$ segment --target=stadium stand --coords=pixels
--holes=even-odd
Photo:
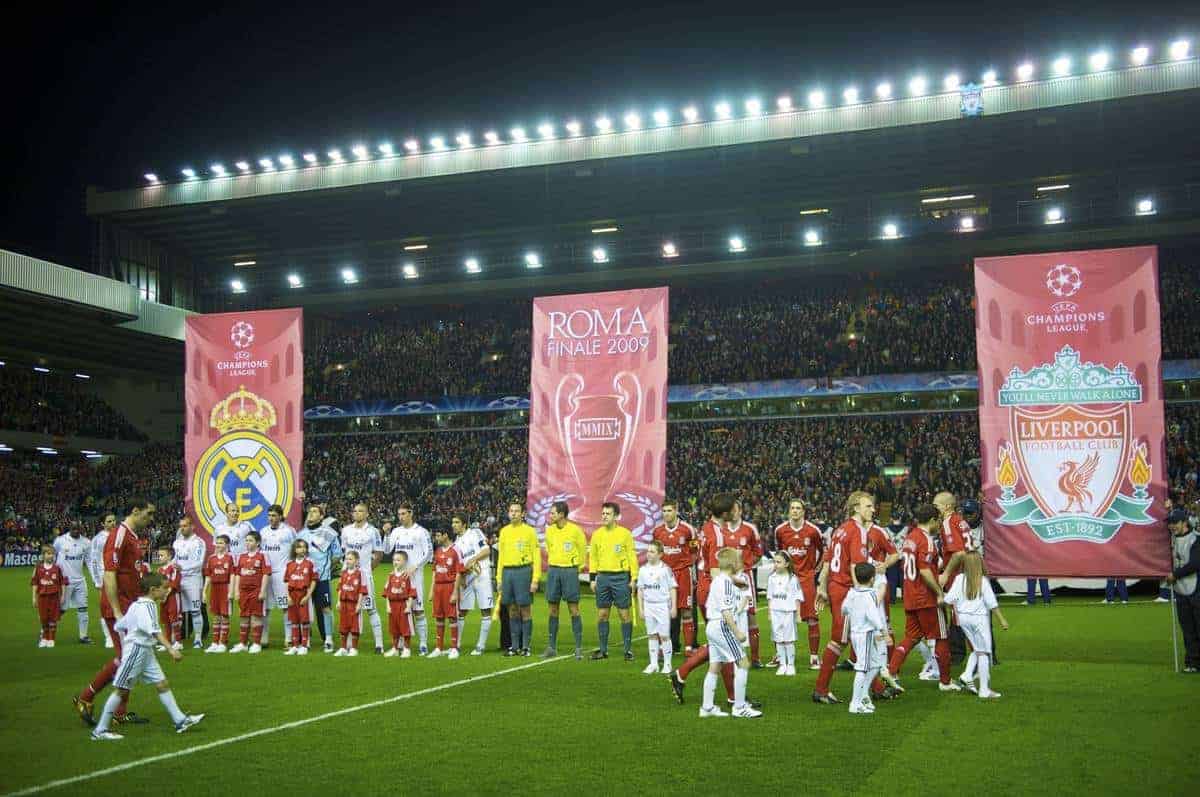
[[[82,387],[77,379],[57,374],[47,374],[5,366],[0,369],[0,429],[35,432],[61,436],[78,436],[103,439],[141,441],[147,439],[120,412]]]

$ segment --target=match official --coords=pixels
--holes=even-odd
[[[590,543],[589,569],[592,576],[597,609],[599,648],[590,656],[594,660],[608,659],[609,617],[611,607],[616,604],[620,616],[625,661],[633,661],[631,607],[633,586],[638,576],[638,560],[630,530],[615,523],[621,512],[616,502],[604,502],[602,509],[602,526],[593,532]]]
[[[580,594],[579,581],[579,572],[588,548],[588,543],[583,531],[577,524],[568,520],[569,506],[565,500],[553,503],[550,512],[550,521],[545,530],[545,543],[548,561],[546,584],[546,596],[549,615],[548,622],[548,645],[544,653],[544,658],[551,658],[557,654],[556,644],[559,627],[560,602],[565,600],[568,606],[575,645],[575,660],[582,660],[582,622],[579,609]]]
[[[524,522],[524,504],[513,500],[508,507],[509,523],[500,530],[498,546],[497,577],[500,587],[500,603],[508,607],[510,633],[513,646],[506,651],[505,656],[530,656],[532,625],[531,605],[533,593],[541,576],[541,554],[535,529]]]

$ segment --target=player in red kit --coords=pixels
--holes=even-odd
[[[68,581],[61,568],[55,563],[57,554],[52,545],[42,545],[42,562],[35,567],[31,580],[33,607],[38,613],[41,630],[38,648],[50,648],[54,647],[57,624],[60,617],[62,596]]]
[[[172,559],[172,547],[162,546],[156,550],[156,559],[167,593],[160,607],[160,623],[164,631],[164,635],[176,650],[182,650],[182,626],[183,618],[181,593],[182,572]]]
[[[434,582],[433,595],[433,606],[437,629],[436,648],[428,654],[430,658],[442,656],[447,617],[450,619],[451,643],[447,658],[456,660],[459,656],[458,645],[458,602],[462,580],[463,566],[457,550],[451,545],[453,541],[449,532],[439,530],[433,535],[437,548],[433,555]]]
[[[412,601],[416,596],[407,567],[407,554],[399,549],[393,555],[393,570],[389,575],[381,596],[386,599],[389,619],[389,630],[394,645],[383,655],[390,658],[399,655],[403,658],[411,658],[411,647],[410,642],[412,633],[410,619]]]
[[[788,520],[776,527],[774,533],[776,550],[783,552],[790,558],[804,598],[801,603],[800,619],[807,624],[810,655],[810,669],[819,669],[820,631],[818,613],[816,607],[816,575],[821,563],[823,545],[820,529],[805,519],[805,503],[797,497],[789,502]]]
[[[221,533],[214,540],[215,553],[207,559],[203,569],[205,579],[203,591],[211,622],[212,642],[205,653],[226,653],[228,643],[231,606],[231,594],[230,587],[236,565],[233,556],[229,552],[229,537]]]
[[[735,501],[734,510],[731,517],[730,530],[734,547],[738,550],[742,558],[744,577],[750,579],[749,592],[751,597],[748,608],[748,631],[751,667],[757,669],[762,667],[759,653],[760,647],[760,635],[756,614],[757,594],[756,575],[757,565],[763,554],[762,539],[756,525],[744,519],[742,515],[743,508],[740,501]]]
[[[697,532],[693,526],[678,517],[678,506],[674,500],[665,500],[662,506],[663,522],[652,531],[652,538],[663,545],[662,561],[671,569],[676,581],[677,605],[677,617],[671,619],[672,646],[678,651],[681,631],[686,645],[683,649],[688,656],[694,651],[696,634],[693,611],[693,569],[696,563],[699,544]]]
[[[925,504],[917,507],[914,516],[915,527],[908,535],[902,547],[903,577],[903,597],[906,619],[905,637],[890,657],[889,670],[893,676],[898,674],[908,654],[921,639],[934,641],[942,691],[962,691],[958,685],[950,682],[950,653],[945,616],[942,610],[943,592],[939,582],[938,557],[936,537],[941,521],[939,510],[933,505]]]
[[[962,564],[967,551],[973,548],[970,527],[958,510],[958,501],[953,493],[942,491],[934,497],[933,504],[939,511],[941,522],[940,536],[943,564],[939,581],[944,592],[948,594],[962,568]],[[947,607],[946,612],[949,620],[948,637],[952,660],[957,661],[966,655],[966,639],[956,620],[953,610]]]
[[[111,682],[121,660],[121,638],[115,629],[116,623],[140,595],[139,565],[144,566],[144,542],[137,536],[152,524],[155,514],[155,505],[142,497],[130,500],[131,508],[125,519],[109,535],[104,545],[101,599],[101,615],[114,644],[114,657],[103,666],[93,679],[73,701],[77,711],[83,721],[90,726],[95,724],[92,705],[95,695]],[[113,714],[117,722],[145,722],[127,711],[124,699]]]
[[[270,562],[265,553],[259,550],[260,537],[257,531],[248,531],[243,540],[246,551],[238,559],[234,573],[233,592],[237,597],[239,608],[239,643],[229,650],[230,653],[248,652],[254,654],[261,652],[261,642],[263,626],[264,603],[269,581],[267,577],[272,573]],[[247,649],[248,637],[251,643]]]
[[[841,610],[843,601],[853,586],[852,566],[859,563],[872,563],[880,574],[899,559],[894,546],[884,530],[873,524],[875,509],[874,496],[863,491],[853,491],[848,498],[844,509],[849,518],[834,531],[824,555],[818,583],[818,610],[828,604],[832,612],[831,638],[825,649],[812,698],[814,702],[828,704],[840,702],[829,690],[832,675],[848,639]],[[883,682],[877,679],[872,685],[873,696],[887,699],[894,695],[894,691],[884,691]]]
[[[317,582],[316,566],[308,557],[308,543],[303,540],[295,540],[290,547],[290,559],[285,568],[285,580],[288,596],[287,616],[291,626],[291,638],[288,648],[284,651],[285,655],[307,655],[310,641],[311,626],[310,601]]]
[[[363,606],[363,597],[369,593],[361,571],[357,552],[350,550],[346,554],[338,588],[340,631],[343,636],[343,645],[334,655],[338,657],[359,655],[356,644],[360,631],[360,616]]]

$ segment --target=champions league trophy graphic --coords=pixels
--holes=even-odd
[[[640,382],[634,373],[622,370],[612,378],[612,393],[582,395],[586,383],[580,374],[567,374],[559,381],[554,400],[555,426],[563,450],[584,504],[572,512],[576,522],[593,526],[601,524],[601,504],[608,499],[621,474],[641,420],[643,396]]]

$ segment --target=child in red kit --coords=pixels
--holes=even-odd
[[[56,552],[52,546],[44,545],[41,551],[43,560],[35,567],[31,581],[33,607],[38,613],[41,630],[41,636],[38,644],[39,648],[54,648],[58,620],[61,615],[61,601],[63,592],[68,580],[56,562]]]
[[[393,555],[393,571],[389,575],[382,596],[386,599],[389,618],[389,628],[393,643],[392,647],[385,653],[385,657],[394,657],[398,655],[403,658],[411,657],[410,639],[411,635],[410,613],[412,600],[416,594],[407,570],[407,554],[403,551],[397,550]]]
[[[177,650],[182,650],[183,613],[181,592],[182,572],[179,567],[173,560],[171,547],[164,546],[157,548],[156,557],[159,568],[159,574],[163,577],[164,585],[169,589],[160,609],[160,624],[172,647]]]
[[[285,571],[285,581],[288,593],[287,617],[291,624],[292,636],[289,647],[285,651],[285,655],[307,655],[310,641],[310,601],[317,582],[315,565],[308,557],[308,546],[305,540],[295,540],[292,544],[290,552],[291,560],[287,563]]]
[[[343,636],[343,647],[338,649],[334,656],[358,656],[356,643],[360,632],[360,615],[363,597],[368,591],[359,568],[359,558],[357,552],[350,550],[346,554],[338,588],[340,620],[340,631]]]

